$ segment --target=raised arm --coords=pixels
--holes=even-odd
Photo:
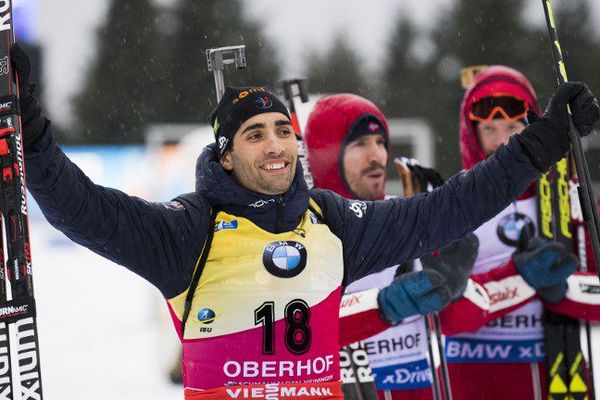
[[[472,231],[502,210],[523,192],[529,183],[539,176],[539,172],[531,163],[516,140],[512,139],[508,145],[502,148],[495,154],[469,171],[464,171],[449,179],[444,185],[429,193],[419,194],[409,198],[397,198],[372,202],[351,201],[326,191],[319,191],[315,197],[334,233],[340,237],[344,246],[344,252],[348,282],[390,266],[418,257],[463,236]]]
[[[117,190],[96,185],[73,163],[65,155],[56,142],[50,122],[42,114],[38,101],[33,95],[33,86],[28,81],[30,67],[27,55],[17,45],[12,52],[12,61],[19,74],[21,85],[20,105],[22,117],[26,177],[27,187],[39,205],[49,222],[72,240],[109,259],[126,267],[158,287],[165,297],[173,297],[186,289],[198,254],[209,225],[209,208],[199,196],[192,194],[170,203],[150,203]],[[189,244],[191,238],[196,238]]]
[[[185,290],[195,260],[187,260],[198,253],[208,226],[209,211],[207,206],[198,196],[188,195],[167,203],[151,203],[139,198],[128,195],[118,190],[96,185],[65,155],[56,143],[49,122],[42,137],[26,151],[27,186],[49,223],[77,243],[131,270],[149,281],[160,289],[167,298]],[[194,242],[188,243],[194,237]]]
[[[434,191],[402,199],[398,198],[373,202],[351,201],[327,191],[313,190],[313,195],[322,209],[328,224],[344,245],[347,283],[381,269],[422,255],[427,252],[440,247],[474,230],[506,207],[523,192],[530,183],[566,154],[570,145],[568,134],[567,105],[571,106],[575,123],[583,135],[589,134],[593,124],[600,117],[600,109],[594,96],[584,84],[569,82],[558,87],[553,95],[543,116],[526,127],[521,134],[512,136],[506,145],[501,146],[495,153],[468,171],[460,172]]]

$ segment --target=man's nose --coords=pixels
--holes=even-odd
[[[367,150],[367,158],[370,163],[374,161],[380,163],[378,164],[382,164],[383,155],[384,151],[381,148],[377,143],[373,143],[375,144],[370,145]]]
[[[267,138],[267,142],[265,150],[268,154],[281,154],[285,149],[285,147],[283,143],[282,144],[282,139],[278,137],[276,133],[275,134],[274,132],[269,134]]]

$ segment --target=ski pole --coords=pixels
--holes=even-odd
[[[432,380],[432,390],[434,400],[452,400],[452,394],[450,381],[439,314],[437,312],[424,316],[425,327],[427,331],[427,342]],[[425,181],[428,179],[423,179],[423,182],[413,182],[414,175],[412,170],[420,165],[417,160],[404,157],[399,157],[393,161],[401,178],[404,191],[404,197],[410,197],[414,195],[418,192],[428,192],[436,188],[441,182]],[[435,350],[439,358],[441,377],[437,374],[437,370],[435,364]],[[437,347],[434,349],[431,338],[433,332]]]
[[[245,45],[238,45],[236,46],[231,46],[207,49],[206,52],[208,70],[213,72],[214,76],[216,90],[217,102],[221,99],[225,90],[223,74],[224,65],[235,64],[237,69],[244,69],[246,66],[245,49]]]
[[[300,78],[296,79],[283,80],[280,84],[282,88],[284,96],[288,103],[288,107],[290,111],[292,125],[295,132],[298,143],[298,158],[303,168],[304,178],[309,189],[314,187],[314,180],[310,168],[308,158],[308,152],[305,144],[303,140],[302,132],[295,107],[294,97],[299,96],[302,103],[308,102],[308,91],[306,85],[306,79]]]
[[[572,151],[578,177],[580,178],[578,191],[583,213],[584,220],[589,229],[594,257],[597,266],[600,261],[600,251],[598,226],[600,225],[600,220],[597,210],[594,206],[595,202],[589,170],[583,148],[580,135],[573,121],[570,108],[569,109],[569,118],[570,134],[572,145]],[[549,0],[542,0],[545,14],[548,31],[552,44],[551,48],[556,70],[556,76],[559,83],[564,83],[568,81],[565,64],[563,59],[552,10],[551,5]],[[600,268],[597,272],[600,279]]]
[[[599,230],[600,220],[595,204],[595,197],[593,191],[591,178],[582,144],[580,135],[573,121],[570,108],[568,108],[569,114],[569,120],[570,134],[572,145],[572,158],[575,164],[577,176],[580,177],[578,188],[579,200],[582,207],[583,219],[588,227],[595,262],[598,267],[600,260]],[[556,79],[560,83],[564,83],[568,81],[565,65],[559,40],[552,8],[549,0],[542,0],[547,28],[551,42],[551,49],[555,66]],[[591,329],[588,321],[586,327],[590,383],[590,391],[593,400],[595,397],[595,389],[593,381],[593,367],[591,341]],[[597,268],[597,273],[600,279],[600,269]]]

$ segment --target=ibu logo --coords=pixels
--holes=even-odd
[[[307,252],[305,246],[300,243],[293,241],[270,242],[265,248],[263,255],[263,264],[269,273],[278,277],[285,278],[289,278],[297,276],[303,271],[306,266],[307,256]]]
[[[215,224],[215,228],[214,231],[217,232],[221,230],[236,230],[238,227],[238,220],[234,220],[230,222],[223,221],[219,221],[219,222]]]
[[[497,228],[497,234],[501,242],[509,246],[517,247],[519,243],[519,237],[524,228],[529,231],[530,237],[534,236],[536,231],[534,222],[526,215],[518,212],[516,212],[506,216],[499,221]]]
[[[216,318],[216,314],[212,309],[208,308],[204,308],[198,311],[197,317],[200,322],[204,324],[209,324],[213,323]]]

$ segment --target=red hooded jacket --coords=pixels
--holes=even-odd
[[[534,111],[539,115],[540,111],[535,92],[530,83],[519,71],[503,66],[495,65],[487,68],[475,76],[474,80],[465,93],[461,105],[459,117],[460,126],[459,131],[459,136],[463,168],[468,169],[472,168],[475,164],[486,158],[478,142],[474,126],[468,115],[474,102],[491,95],[501,93],[512,96],[526,101],[530,109]]]
[[[308,157],[316,187],[331,190],[347,198],[353,199],[357,198],[351,191],[343,174],[343,153],[346,143],[346,137],[356,122],[366,116],[375,117],[385,129],[386,141],[389,150],[389,127],[386,118],[376,105],[369,100],[353,94],[337,94],[321,98],[316,104],[308,119],[304,135],[308,151]]]

